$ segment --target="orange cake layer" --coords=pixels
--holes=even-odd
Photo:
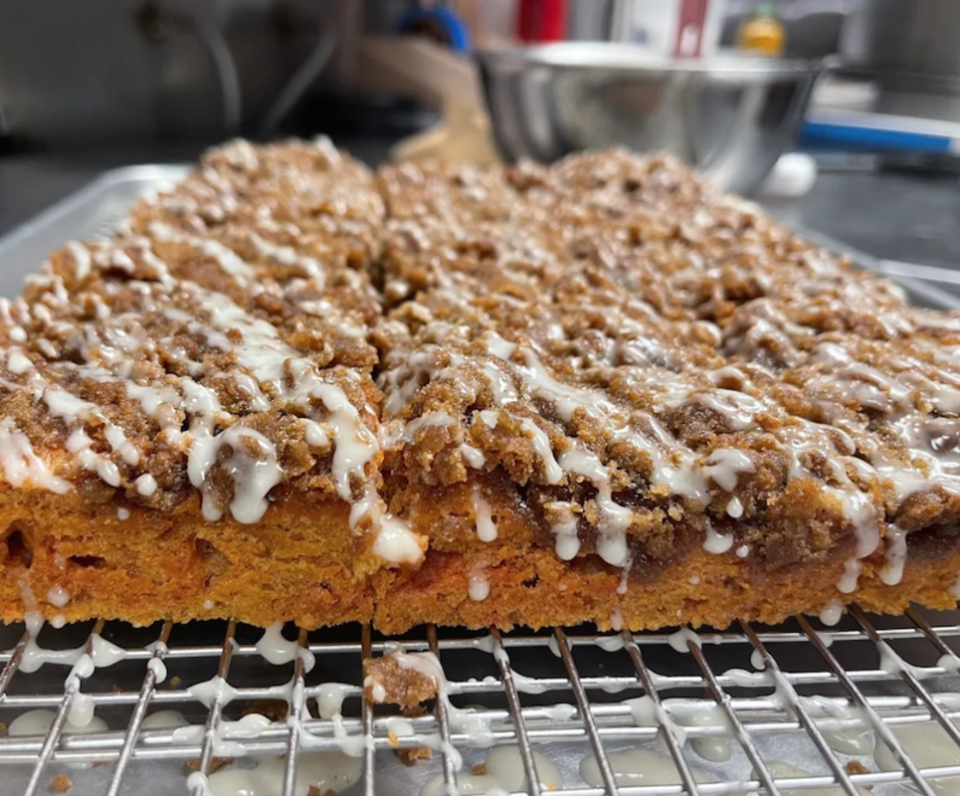
[[[170,511],[154,511],[132,506],[122,520],[113,512],[93,511],[76,496],[31,496],[30,501],[4,499],[0,504],[14,531],[8,533],[0,592],[1,620],[9,622],[22,617],[24,607],[37,608],[58,621],[77,621],[98,617],[148,625],[160,616],[177,621],[234,616],[252,624],[266,626],[282,617],[309,628],[338,623],[369,620],[373,610],[373,591],[354,566],[355,547],[345,504],[293,493],[281,505],[275,506],[257,524],[242,524],[228,516],[215,523],[204,519],[198,498],[187,499]]]
[[[4,477],[0,604],[5,622],[34,610],[69,621],[98,615],[137,622],[230,616],[257,624],[293,619],[306,627],[369,619],[389,633],[421,623],[538,626],[592,621],[602,628],[778,620],[802,611],[834,615],[846,602],[898,613],[912,600],[939,607],[953,606],[960,562],[960,317],[907,305],[899,289],[798,238],[746,201],[719,194],[674,160],[612,151],[574,156],[547,168],[530,164],[488,169],[408,164],[371,171],[322,142],[256,146],[237,141],[209,154],[195,173],[169,193],[138,203],[121,233],[107,243],[72,243],[55,252],[18,300],[0,303],[0,464]]]

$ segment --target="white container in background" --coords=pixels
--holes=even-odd
[[[665,56],[673,55],[678,36],[678,28],[684,3],[691,0],[615,0],[610,38],[614,41],[631,42],[642,45],[652,53]],[[725,0],[708,0],[700,49],[700,56],[709,56],[715,54],[718,48],[724,9]],[[685,42],[690,40],[691,34],[689,30],[684,37]]]

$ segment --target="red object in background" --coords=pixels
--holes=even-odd
[[[699,57],[701,53],[702,41],[707,10],[708,0],[682,0],[679,15],[676,40],[673,53],[674,57]]]
[[[562,41],[566,38],[567,22],[567,0],[520,0],[518,7],[517,36],[523,42],[529,43]]]

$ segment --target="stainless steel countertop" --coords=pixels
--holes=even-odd
[[[800,199],[762,201],[776,216],[790,225],[818,231],[878,258],[945,267],[960,270],[960,183],[956,175],[880,171],[821,171],[811,192]]]

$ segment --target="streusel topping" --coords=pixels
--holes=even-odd
[[[490,169],[410,165],[383,168],[376,176],[324,142],[259,147],[237,141],[207,155],[198,170],[170,192],[137,204],[123,232],[108,243],[71,243],[56,252],[18,300],[0,302],[0,464],[11,485],[79,493],[92,504],[118,499],[165,511],[198,494],[205,518],[255,522],[287,495],[346,501],[361,549],[389,564],[417,564],[429,542],[387,511],[383,494],[402,510],[407,487],[469,484],[479,545],[495,539],[498,527],[483,489],[506,478],[560,559],[592,554],[625,572],[672,560],[694,544],[775,567],[849,547],[841,592],[855,589],[861,560],[884,549],[889,583],[899,581],[909,532],[953,527],[960,514],[960,317],[908,306],[899,289],[800,239],[743,200],[718,194],[675,160],[612,151],[575,156],[547,168],[530,164]]]
[[[904,532],[956,519],[960,510],[960,437],[955,427],[960,407],[960,318],[907,306],[899,289],[790,234],[748,202],[716,193],[674,160],[613,151],[573,157],[551,167],[524,165],[478,176],[476,170],[399,168],[380,171],[388,208],[403,211],[388,220],[384,247],[385,299],[395,306],[379,338],[388,440],[386,472],[407,480],[445,485],[504,468],[524,489],[525,500],[554,536],[558,556],[571,559],[586,545],[610,564],[628,569],[637,561],[669,559],[688,530],[713,553],[742,548],[772,567],[825,552],[847,535],[853,550],[841,591],[854,590],[860,561],[888,539],[888,579],[898,581],[905,551]]]
[[[199,170],[171,192],[137,205],[124,233],[102,245],[73,242],[53,254],[40,275],[31,279],[21,299],[0,304],[0,338],[4,343],[0,405],[0,456],[8,482],[66,493],[75,490],[93,504],[120,497],[134,505],[168,510],[199,491],[203,515],[213,521],[228,512],[238,523],[257,523],[272,503],[294,489],[311,499],[340,499],[352,504],[350,521],[379,557],[392,564],[420,558],[420,541],[387,513],[380,495],[380,395],[370,377],[378,356],[367,337],[379,314],[378,294],[369,281],[368,267],[377,253],[376,231],[382,220],[382,205],[369,172],[322,142],[259,148],[238,141],[208,156]]]

